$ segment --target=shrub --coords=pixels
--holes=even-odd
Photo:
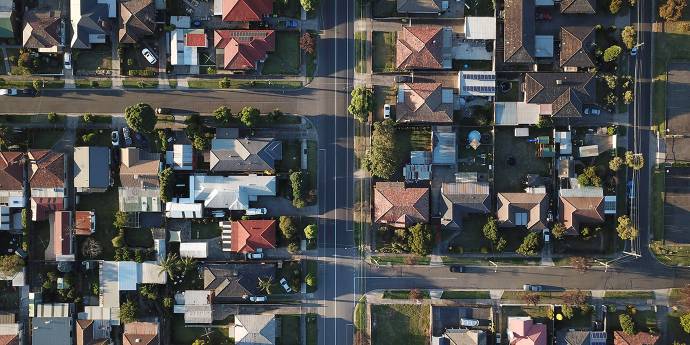
[[[385,121],[374,123],[371,147],[370,151],[366,155],[362,162],[365,169],[375,176],[384,179],[389,179],[397,172],[400,161],[398,150],[398,146],[395,141],[396,133],[396,129],[390,119]]]
[[[94,121],[94,115],[90,113],[85,113],[84,115],[83,113],[82,119],[84,123],[90,123]]]
[[[251,128],[255,126],[259,119],[260,112],[257,108],[251,107],[244,107],[238,114],[242,123],[246,126]]]
[[[616,86],[617,86],[618,78],[616,75],[610,74],[606,74],[605,76],[604,74],[604,79],[607,84],[608,88],[615,90]]]
[[[122,248],[124,245],[124,236],[122,235],[118,235],[114,237],[113,238],[111,241],[114,248]]]
[[[232,118],[232,114],[231,109],[225,106],[222,106],[214,110],[213,114],[216,121],[220,122],[225,125],[229,123],[230,122]]]
[[[631,220],[627,215],[623,215],[618,218],[617,231],[619,237],[624,240],[635,239],[638,235],[638,231],[633,224]]]
[[[138,310],[136,303],[130,300],[128,300],[120,305],[120,320],[124,323],[130,323],[136,321]]]
[[[535,232],[530,232],[523,240],[523,241],[516,251],[516,253],[526,256],[536,255],[536,251],[539,245],[539,235]]]
[[[498,229],[497,222],[495,218],[491,216],[489,216],[486,223],[483,227],[482,230],[485,237],[489,240],[493,242],[496,242],[498,238]]]
[[[25,264],[22,258],[18,255],[12,254],[4,255],[0,256],[0,273],[6,276],[13,276],[20,271],[21,271]]]
[[[174,185],[174,172],[172,168],[168,167],[164,169],[159,173],[159,181],[160,195],[161,201],[166,202],[170,202],[172,194],[172,189]]]
[[[125,118],[128,125],[130,127],[136,131],[146,133],[152,132],[157,122],[157,118],[153,109],[150,105],[143,103],[139,103],[135,105],[125,108]]]
[[[90,144],[93,140],[95,137],[95,133],[89,133],[82,135],[81,139],[84,144]]]
[[[555,223],[553,226],[551,231],[554,237],[554,238],[559,239],[563,238],[563,237],[566,233],[567,230],[565,226],[561,223]]]
[[[297,233],[297,229],[292,218],[290,217],[285,216],[281,216],[279,219],[279,227],[284,238],[289,240],[290,239]]]
[[[620,316],[619,314],[619,322],[624,333],[631,335],[635,334],[635,325],[633,320],[629,315],[625,314],[621,314]]]
[[[634,27],[632,26],[626,26],[622,31],[621,33],[621,37],[623,42],[627,48],[627,49],[631,49],[634,47],[635,43],[636,35],[636,31]]]
[[[57,121],[58,117],[56,113],[54,112],[49,112],[47,116],[49,122],[53,123]]]
[[[611,14],[617,14],[620,10],[623,4],[623,1],[621,0],[611,0],[611,1],[609,4],[609,10]]]
[[[608,105],[612,107],[615,106],[618,102],[618,97],[612,92],[608,94],[607,95],[605,99],[605,100],[607,104]]]
[[[410,248],[410,252],[416,254],[424,256],[424,255],[428,255],[431,251],[433,242],[432,241],[432,237],[431,226],[424,224],[416,224],[408,229],[409,233],[408,244]]]
[[[680,323],[683,329],[686,333],[690,333],[690,313],[684,313],[680,318]]]
[[[290,242],[288,245],[288,252],[291,254],[296,254],[300,252],[300,245],[296,242]]]
[[[316,286],[316,277],[311,273],[309,273],[305,278],[305,282],[307,286],[312,287]]]
[[[591,186],[600,187],[602,184],[602,180],[597,174],[595,165],[585,168],[583,172],[579,175],[578,175],[577,179],[580,185],[585,186]]]
[[[313,35],[308,32],[305,32],[300,38],[299,45],[300,43],[300,48],[306,53],[311,55],[315,53],[315,39]]]
[[[631,168],[635,170],[640,170],[643,166],[644,168],[644,157],[640,154],[635,154],[631,151],[626,151],[625,156],[625,163]]]
[[[621,47],[617,45],[613,45],[609,47],[604,51],[604,56],[603,58],[605,62],[610,62],[614,61],[618,58],[622,51]],[[617,1],[621,1],[619,0],[614,0]]]
[[[231,86],[231,81],[228,77],[224,77],[223,79],[219,81],[219,87],[222,88],[230,88]]]
[[[302,198],[303,196],[303,175],[301,171],[297,171],[290,174],[290,178],[292,190],[293,198],[293,205],[298,208],[302,208],[305,204]]]
[[[630,104],[632,103],[634,99],[634,95],[632,91],[630,90],[626,90],[624,93],[623,98],[624,104]]]
[[[211,66],[210,65],[207,69],[207,74],[212,75],[216,74],[217,73],[217,69],[215,67]]]
[[[348,107],[348,112],[361,122],[367,121],[368,116],[371,111],[373,111],[373,93],[371,89],[360,86],[353,89],[351,93],[351,101]]]
[[[306,238],[311,240],[316,238],[318,233],[318,229],[316,224],[310,224],[305,227],[304,232]]]

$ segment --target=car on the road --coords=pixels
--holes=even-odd
[[[111,133],[111,143],[113,147],[118,147],[120,144],[120,139],[119,130],[113,130]]]
[[[636,46],[632,48],[630,52],[631,57],[632,56],[636,56],[638,51],[638,46],[637,48]]]
[[[523,286],[523,290],[526,291],[540,292],[543,291],[543,286],[539,285],[525,284]]]
[[[397,83],[403,83],[410,82],[412,81],[412,77],[407,75],[398,75],[394,77],[394,81]]]
[[[389,104],[384,104],[383,111],[384,120],[385,119],[389,119],[391,116],[391,105]]]
[[[32,97],[36,96],[37,92],[35,89],[31,88],[25,88],[17,91],[17,96]]]
[[[462,273],[464,271],[464,267],[460,265],[452,265],[451,267],[450,265],[449,271],[455,273]]]
[[[264,254],[263,252],[255,252],[251,253],[247,253],[245,254],[245,258],[248,260],[256,260],[263,259],[265,255]]]
[[[122,132],[124,140],[126,146],[130,146],[132,145],[132,141],[131,132],[129,128],[128,127],[124,127],[123,129],[122,127]]]
[[[549,229],[543,229],[543,234],[545,244],[550,242],[550,234]]]
[[[10,89],[0,89],[0,96],[16,96],[17,94],[17,89],[13,88],[8,88]]]
[[[72,64],[71,53],[67,52],[64,55],[63,59],[64,63],[64,69],[71,70],[72,68]]]
[[[475,319],[460,318],[460,325],[466,327],[475,327],[479,326],[479,320]]]
[[[161,108],[156,108],[156,113],[159,114],[170,114],[172,113],[172,109],[163,107],[159,107]]]
[[[250,296],[249,299],[249,301],[256,303],[260,303],[267,302],[267,296]]]
[[[281,277],[280,284],[287,294],[292,292],[292,290],[288,284],[286,279]]]
[[[156,57],[153,54],[148,48],[143,48],[141,52],[142,54],[151,65],[154,65],[157,61]]]
[[[250,208],[246,210],[245,215],[249,216],[260,215],[264,215],[267,213],[267,209],[265,208]]]
[[[596,116],[601,114],[601,110],[599,108],[593,107],[588,107],[584,109],[585,116],[586,115],[591,115]]]

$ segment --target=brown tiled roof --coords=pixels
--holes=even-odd
[[[505,0],[505,7],[504,32],[504,61],[508,63],[534,63],[535,39],[535,2],[532,0]]]
[[[75,211],[74,229],[76,235],[87,235],[85,236],[91,235],[91,230],[92,222],[91,211]]]
[[[584,68],[593,67],[594,63],[589,53],[594,40],[594,27],[578,26],[576,27],[561,27],[560,33],[561,39],[561,46],[559,59],[560,59],[560,67],[573,67]]]
[[[596,0],[563,0],[560,5],[560,9],[561,13],[568,14],[596,14]]]
[[[249,70],[256,69],[258,62],[266,59],[269,54],[266,53],[275,51],[275,34],[274,30],[214,30],[214,47],[218,50],[222,50],[223,54],[223,60],[216,62],[220,68],[231,70]]]
[[[31,161],[29,171],[30,176],[29,181],[31,188],[64,188],[64,155],[55,151],[43,150],[28,151],[28,156]]]
[[[59,211],[54,213],[53,229],[52,238],[54,249],[54,253],[57,255],[69,255],[73,254],[71,232],[71,216],[69,211]]]
[[[659,343],[660,336],[654,335],[646,332],[638,332],[632,336],[621,331],[614,331],[614,345],[655,345]]]
[[[0,335],[0,345],[19,345],[19,336],[17,335]]]
[[[593,74],[585,72],[569,73],[562,72],[558,73],[542,72],[536,73],[527,73],[525,76],[525,102],[530,103],[551,105],[551,110],[550,114],[555,117],[581,117],[583,114],[583,105],[588,104],[593,102],[595,98],[595,84]]]
[[[455,227],[459,227],[464,216],[468,214],[481,213],[486,213],[490,212],[491,206],[491,196],[488,182],[454,182],[452,183],[443,183],[441,189],[441,195],[442,201],[440,205],[442,215],[441,224],[445,226]]]
[[[37,221],[43,221],[48,219],[48,215],[56,211],[60,211],[64,210],[64,199],[61,197],[32,197],[30,203],[31,201],[31,207],[33,211],[32,216],[32,220]]]
[[[526,193],[498,193],[497,212],[497,219],[501,227],[516,227],[516,213],[527,213],[526,228],[530,230],[543,230],[546,226],[546,218],[548,210],[548,198],[546,194]]]
[[[375,184],[374,193],[374,216],[375,222],[387,224],[402,227],[418,223],[425,223],[429,221],[429,188],[406,188],[404,182],[379,182]]]
[[[23,32],[25,35],[28,31],[28,35],[22,36],[23,46],[27,48],[49,48],[61,45],[60,38],[60,17],[51,17],[50,13],[40,13],[32,11],[25,15],[25,24]]]
[[[124,43],[138,43],[143,36],[152,35],[155,29],[155,23],[156,17],[154,0],[129,0],[120,3],[120,11],[119,42]]]
[[[604,196],[598,196],[594,197],[592,196],[570,197],[560,196],[559,201],[559,210],[560,220],[569,231],[580,231],[579,227],[580,223],[589,224],[596,224],[604,222]]]
[[[222,21],[237,21],[241,22],[256,21],[261,21],[264,16],[270,15],[273,11],[273,0],[222,0]]]
[[[133,322],[125,324],[123,336],[123,345],[154,345],[159,344],[158,331],[159,326],[158,323],[150,322]]]
[[[231,251],[241,253],[255,252],[258,248],[267,249],[275,248],[276,242],[276,220],[241,220],[232,222],[231,245]]]
[[[453,103],[442,103],[442,93],[443,91],[441,83],[407,83],[402,85],[403,99],[403,103],[398,103],[396,107],[396,121],[400,122],[413,123],[421,122],[430,123],[453,123]]]
[[[94,320],[77,320],[76,325],[76,345],[90,345],[93,338],[93,328]]]
[[[19,152],[0,152],[0,190],[22,190],[23,186],[23,166],[22,161],[23,153]]]
[[[439,69],[443,68],[442,62],[443,32],[443,28],[436,26],[404,26],[398,34],[396,49],[396,68],[401,69]]]
[[[119,176],[122,187],[147,188],[157,188],[159,185],[159,179],[158,175],[160,164],[160,160],[153,157],[142,157],[143,153],[139,149],[133,148],[123,148],[121,151],[121,160]]]

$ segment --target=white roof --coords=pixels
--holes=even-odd
[[[210,304],[211,296],[211,291],[207,290],[187,290],[181,294],[183,298],[185,305],[206,305]]]
[[[595,157],[599,155],[599,149],[598,145],[589,145],[587,146],[580,146],[579,149],[579,156],[582,157]]]
[[[195,201],[203,202],[205,208],[220,208],[234,210],[245,210],[249,208],[249,201],[256,201],[258,196],[276,196],[276,180],[275,176],[258,176],[253,174],[246,176],[221,176],[191,175],[189,178],[190,197]]]
[[[465,25],[464,29],[466,38],[476,40],[492,40],[496,39],[496,17],[465,17]]]
[[[433,164],[455,164],[456,160],[456,132],[434,131],[432,133],[432,141],[433,151],[432,158]]]
[[[208,242],[184,242],[180,244],[179,253],[180,251],[180,257],[201,258],[207,258],[208,254]]]
[[[184,317],[185,323],[202,324],[209,324],[213,322],[212,306],[209,304],[205,305],[186,305],[185,308]]]
[[[494,72],[488,71],[458,71],[458,87],[461,96],[494,96],[496,92],[496,76]]]
[[[133,261],[122,261],[118,263],[118,287],[120,291],[135,291],[137,287],[137,263]]]
[[[138,264],[141,269],[140,269],[138,277],[138,281],[143,284],[165,284],[167,280],[167,275],[163,270],[162,272],[162,267],[155,262],[145,262]]]
[[[120,320],[119,315],[120,311],[120,307],[113,307],[91,306],[84,306],[84,312],[78,313],[78,319],[87,320],[101,321],[105,321],[112,325],[120,325]]]
[[[189,16],[170,16],[170,24],[175,26],[175,27],[180,29],[189,28],[191,23],[191,20]]]
[[[115,307],[119,308],[120,304],[119,299],[118,272],[118,262],[112,261],[102,261],[99,274],[100,294],[100,305],[107,307]]]
[[[172,166],[174,170],[192,170],[193,158],[193,148],[191,145],[173,144],[172,161],[168,163]]]
[[[43,317],[47,318],[56,317],[70,317],[70,303],[54,303],[52,304],[36,304],[35,306],[34,315],[30,317]]]
[[[186,65],[195,66],[199,64],[197,51],[198,47],[194,46],[187,46],[185,43],[185,37],[187,33],[198,31],[199,29],[194,30],[186,29],[177,29],[172,31],[170,42],[171,47],[170,51],[171,65]],[[200,33],[204,33],[202,29]]]
[[[517,137],[528,137],[529,135],[529,128],[525,127],[516,127],[514,131],[514,136]]]
[[[166,217],[171,218],[184,218],[188,219],[197,218],[203,218],[203,205],[200,203],[196,203],[166,202]]]
[[[504,125],[508,126],[537,124],[539,121],[539,104],[532,104],[521,102],[495,102],[495,125]]]

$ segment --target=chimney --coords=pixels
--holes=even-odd
[[[135,341],[135,343],[140,343],[141,341],[141,339],[140,338],[136,338]]]

